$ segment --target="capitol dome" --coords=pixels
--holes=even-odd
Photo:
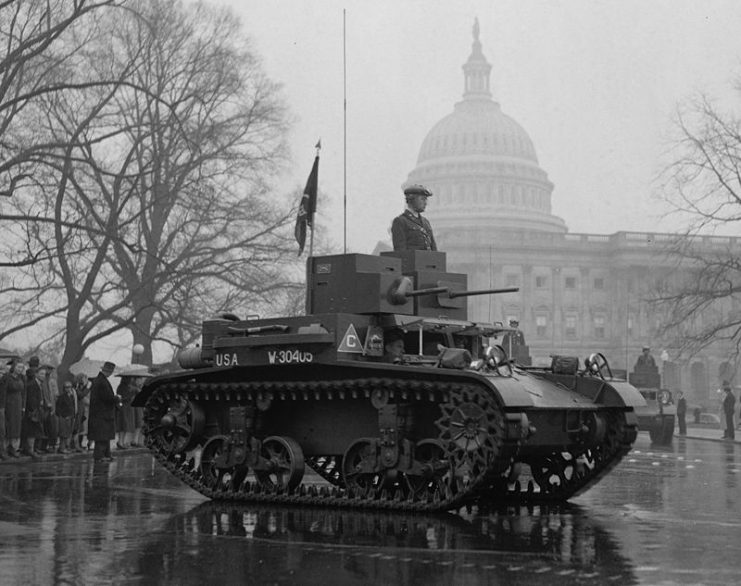
[[[500,105],[493,100],[489,85],[491,66],[483,56],[477,20],[474,26],[472,52],[464,66],[464,87],[463,100],[455,105],[454,111],[434,125],[422,143],[415,167],[404,184],[421,183],[431,189],[435,196],[430,200],[427,213],[441,241],[444,232],[451,233],[450,243],[462,229],[475,232],[479,229],[490,234],[492,228],[567,233],[567,228],[563,220],[551,213],[551,198],[553,186],[544,170],[540,168],[532,140],[521,125],[502,111]]]

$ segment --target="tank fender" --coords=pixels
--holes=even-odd
[[[147,399],[153,394],[157,387],[162,384],[174,382],[185,382],[193,380],[195,373],[192,371],[182,371],[184,372],[163,374],[147,379],[139,392],[132,401],[132,406],[141,407],[145,406]],[[197,373],[199,377],[211,373],[221,373],[224,369],[211,367],[206,369],[200,369]]]
[[[622,381],[606,381],[606,388],[611,388],[617,396],[616,398],[626,406],[634,408],[645,407],[647,404],[645,399],[632,384]],[[599,402],[609,405],[614,402],[606,398],[607,399]]]

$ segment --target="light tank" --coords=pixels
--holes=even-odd
[[[648,431],[652,443],[658,445],[670,445],[673,440],[676,414],[676,406],[674,402],[672,393],[669,389],[661,388],[661,377],[657,365],[651,364],[636,363],[633,371],[629,375],[629,381],[645,399],[646,405],[636,408],[639,431]]]
[[[465,274],[447,272],[443,252],[409,251],[376,255],[350,254],[308,258],[306,316],[259,319],[228,314],[203,322],[202,346],[180,352],[183,370],[148,379],[133,404],[144,408],[145,445],[169,471],[206,497],[223,500],[426,511],[444,511],[480,502],[495,503],[561,502],[582,493],[604,477],[630,449],[636,437],[635,407],[646,403],[637,391],[625,381],[607,380],[608,363],[599,352],[583,361],[556,355],[548,368],[518,366],[491,340],[508,330],[500,323],[479,323],[468,320],[466,298],[471,295],[506,294],[517,289],[469,291]],[[405,354],[393,358],[384,354],[385,341],[395,335],[403,337]]]

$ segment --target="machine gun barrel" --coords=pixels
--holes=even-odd
[[[466,291],[449,291],[448,296],[451,298],[473,296],[488,294],[495,294],[504,293],[515,292],[519,291],[519,287],[509,287],[511,288],[489,289]]]

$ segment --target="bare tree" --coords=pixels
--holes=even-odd
[[[79,29],[101,9],[114,7],[119,4],[113,0],[81,0],[15,1],[0,1],[0,42],[4,48],[0,62],[0,196],[10,196],[25,185],[33,185],[35,164],[50,148],[57,147],[48,136],[38,134],[38,128],[29,127],[26,112],[35,106],[39,99],[67,90],[80,88],[79,80],[65,75],[79,50],[86,43],[83,37],[77,45],[69,43],[69,34],[72,29]]]
[[[287,227],[292,219],[290,205],[269,193],[268,180],[280,167],[285,155],[286,110],[280,101],[278,87],[264,76],[258,60],[240,35],[239,24],[230,12],[213,10],[201,4],[185,6],[170,0],[136,3],[139,17],[116,27],[116,42],[122,55],[130,55],[142,48],[142,59],[132,80],[136,86],[147,87],[154,97],[134,91],[121,95],[118,117],[130,131],[127,142],[118,150],[118,160],[126,162],[108,177],[101,176],[100,189],[124,188],[137,195],[119,215],[122,229],[138,246],[127,249],[122,239],[113,244],[110,265],[119,277],[121,298],[132,294],[128,303],[131,313],[120,320],[131,330],[134,343],[144,345],[143,361],[151,361],[151,339],[170,341],[174,322],[206,304],[218,312],[231,306],[268,304],[282,287],[290,287]]]
[[[706,97],[699,97],[681,108],[677,115],[676,126],[678,137],[671,152],[671,162],[665,171],[662,196],[686,222],[686,229],[668,250],[673,261],[675,278],[664,283],[654,295],[654,306],[662,315],[662,326],[660,334],[672,340],[675,347],[690,356],[715,344],[737,358],[741,355],[741,310],[739,294],[741,290],[741,239],[716,234],[737,234],[741,217],[741,120],[736,113],[722,111]]]
[[[266,78],[250,48],[237,42],[241,35],[232,14],[172,0],[127,1],[128,10],[98,21],[98,33],[88,38],[77,69],[85,70],[84,91],[63,93],[46,99],[36,113],[36,122],[58,147],[46,158],[25,198],[14,197],[19,242],[39,258],[18,268],[16,277],[0,286],[14,292],[14,302],[5,307],[12,332],[59,318],[60,326],[47,326],[50,338],[63,335],[66,341],[60,371],[81,357],[88,346],[125,328],[145,347],[144,361],[150,362],[152,339],[182,344],[183,324],[196,323],[196,316],[239,307],[264,310],[284,298],[296,284],[294,247],[290,234],[293,202],[269,194],[269,180],[283,162],[287,114],[275,85]],[[109,84],[96,84],[94,80],[117,80]]]

